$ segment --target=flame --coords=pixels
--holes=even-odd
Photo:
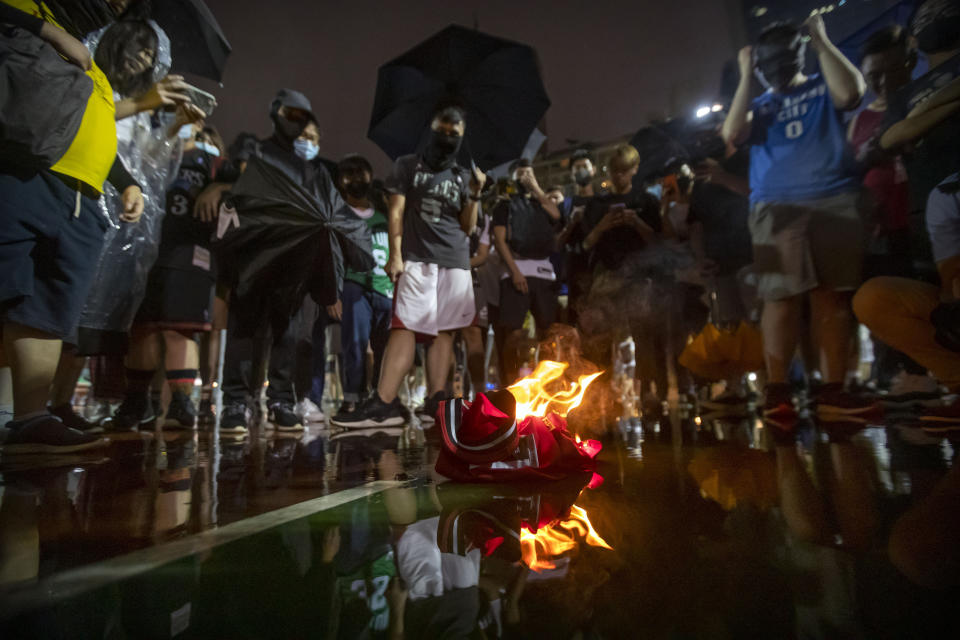
[[[562,417],[581,404],[587,388],[602,372],[581,376],[567,389],[552,394],[545,390],[547,385],[560,379],[569,365],[562,362],[542,360],[531,375],[519,380],[507,388],[515,396],[517,408],[516,417],[518,421],[530,416],[543,417],[549,412],[553,412]]]
[[[597,533],[590,522],[586,509],[573,505],[570,510],[570,516],[565,520],[540,528],[535,534],[526,525],[521,529],[520,536],[523,563],[533,571],[538,572],[556,567],[553,559],[576,547],[578,538],[583,539],[588,545],[613,550]]]

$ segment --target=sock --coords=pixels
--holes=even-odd
[[[166,379],[171,392],[180,392],[189,396],[193,391],[194,385],[198,370],[196,369],[181,369],[177,370],[166,370]]]
[[[126,368],[126,379],[127,383],[126,392],[127,396],[141,396],[146,398],[154,375],[154,371],[138,369]]]

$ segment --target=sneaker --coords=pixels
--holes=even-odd
[[[295,413],[299,416],[303,422],[310,423],[318,423],[326,421],[326,416],[318,405],[309,398],[305,398],[298,403],[294,409]]]
[[[64,404],[57,407],[48,407],[50,414],[60,419],[67,428],[75,429],[83,433],[92,434],[99,434],[104,432],[104,428],[100,425],[86,420],[75,412],[70,404]]]
[[[9,431],[2,448],[3,455],[41,453],[71,453],[105,446],[109,441],[97,435],[87,434],[68,427],[57,416],[45,414],[22,421],[12,421],[7,424]]]
[[[440,391],[425,400],[424,405],[415,413],[422,424],[434,424],[436,420],[436,414],[439,408],[439,402],[445,399],[445,393]]]
[[[794,405],[791,388],[789,384],[785,383],[771,383],[766,386],[765,393],[765,399],[762,411],[762,415],[766,418],[778,418],[782,421],[789,422],[797,418],[797,411]]]
[[[849,416],[879,415],[882,411],[881,407],[875,400],[845,391],[840,383],[823,384],[816,393],[815,400],[818,415],[831,414]]]
[[[153,422],[157,417],[149,395],[126,396],[113,416],[107,419],[104,426],[109,430],[120,431],[135,431],[141,426]]]
[[[201,400],[197,413],[197,424],[203,426],[209,426],[215,422],[215,412],[213,403],[209,398]]]
[[[395,398],[390,404],[381,400],[378,393],[374,393],[345,418],[341,419],[333,418],[332,423],[337,426],[350,429],[384,426],[398,426],[403,424],[404,420],[399,399]]]
[[[269,404],[268,411],[268,421],[274,425],[278,431],[299,431],[304,429],[301,418],[294,410],[292,403],[281,401],[274,401]]]
[[[233,403],[224,407],[221,413],[219,431],[224,433],[235,434],[246,434],[248,430],[247,425],[248,418],[246,405],[242,403]]]
[[[701,410],[728,415],[739,415],[745,413],[748,409],[748,398],[734,393],[725,392],[713,399],[700,401],[699,403]]]
[[[359,404],[353,402],[344,402],[338,411],[331,420],[332,425],[351,419]]]
[[[196,428],[197,422],[197,411],[190,397],[181,391],[173,391],[163,425],[164,428],[192,430]]]
[[[797,439],[798,421],[798,417],[795,412],[791,414],[782,411],[763,418],[763,424],[767,431],[775,446],[784,446],[795,445]]]
[[[885,407],[896,410],[907,410],[926,407],[936,407],[942,405],[942,395],[937,381],[930,376],[912,374],[902,371],[893,378],[888,393],[878,398]]]

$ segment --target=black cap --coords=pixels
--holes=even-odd
[[[303,93],[290,89],[282,89],[278,91],[271,108],[275,109],[281,106],[298,109],[307,112],[315,123],[319,123],[312,110],[312,106],[309,99]]]

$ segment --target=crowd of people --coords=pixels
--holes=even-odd
[[[786,425],[798,411],[797,382],[818,379],[808,398],[823,415],[864,416],[877,411],[879,400],[929,404],[918,418],[933,429],[960,426],[960,404],[941,401],[943,388],[960,393],[960,114],[960,3],[950,0],[922,1],[908,24],[883,26],[864,41],[858,67],[830,41],[820,14],[800,24],[773,23],[739,54],[739,84],[725,103],[722,124],[698,131],[697,149],[651,170],[646,147],[620,144],[602,167],[587,148],[568,157],[569,183],[540,185],[532,158],[516,158],[506,178],[495,179],[463,160],[469,110],[454,98],[436,106],[423,150],[397,159],[389,175],[377,176],[370,160],[354,153],[334,163],[320,156],[320,124],[305,93],[281,88],[268,107],[273,134],[262,140],[244,134],[227,148],[183,77],[170,74],[170,43],[160,26],[137,12],[138,2],[114,2],[96,25],[53,3],[6,0],[0,4],[3,39],[32,38],[60,53],[60,64],[92,84],[90,97],[58,105],[79,113],[77,130],[58,159],[36,165],[34,156],[5,144],[0,170],[2,362],[11,372],[3,401],[11,411],[3,453],[71,452],[103,445],[103,431],[136,429],[162,418],[163,429],[191,429],[214,417],[208,395],[196,405],[195,381],[222,389],[221,433],[244,435],[265,386],[268,424],[288,432],[323,419],[329,352],[339,353],[343,401],[328,421],[339,429],[397,426],[409,421],[411,408],[427,426],[453,389],[455,354],[462,354],[459,393],[469,395],[530,373],[541,343],[567,323],[586,360],[608,369],[615,345],[634,339],[637,387],[645,414],[660,416],[671,380],[692,396],[706,382],[677,364],[685,343],[708,322],[727,327],[759,319],[765,362],[762,415]],[[94,379],[90,394],[123,401],[101,421],[74,412],[74,390],[85,367]],[[869,388],[852,380],[857,318],[873,334],[875,359]],[[420,408],[403,406],[400,391],[417,361],[425,370],[427,394]],[[713,407],[746,408],[748,396],[739,376],[731,376],[719,397],[699,396]],[[325,344],[333,324],[339,324],[340,346]],[[929,70],[914,72],[922,53]]]

